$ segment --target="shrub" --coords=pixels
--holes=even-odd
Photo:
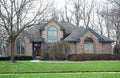
[[[49,51],[49,53],[50,59],[55,60],[62,60],[66,59],[67,54],[70,49],[69,43],[65,42],[57,42],[57,43],[50,47],[48,51]]]
[[[120,54],[113,54],[115,55],[109,54],[70,54],[72,55],[68,55],[68,60],[73,61],[80,61],[93,60],[120,60]]]
[[[0,57],[0,61],[6,61],[10,60],[10,57]]]
[[[33,57],[31,56],[15,56],[15,60],[33,60]]]
[[[46,47],[44,50],[43,59],[49,60],[49,54],[48,53],[49,47]]]
[[[41,59],[48,60],[49,60],[49,56],[48,52],[44,52],[43,58]]]
[[[15,56],[15,58],[14,56],[15,60],[32,60],[34,58],[31,56]],[[10,56],[8,57],[0,57],[0,61],[9,61],[10,60]]]

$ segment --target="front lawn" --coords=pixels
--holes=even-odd
[[[108,74],[110,73],[106,74],[107,73],[101,74],[102,73],[98,74],[86,74],[82,73],[84,74],[21,74],[7,75],[0,75],[0,78],[120,78],[120,74]]]
[[[48,72],[52,73],[59,72],[57,73],[63,72],[61,73],[68,72],[107,72],[105,71],[110,72],[120,72],[120,61],[100,61],[84,62],[63,62],[47,61],[36,62],[24,61],[18,61],[14,64],[10,62],[4,61],[0,61],[0,73],[41,73]]]

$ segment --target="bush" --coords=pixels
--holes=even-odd
[[[34,58],[31,56],[15,56],[15,60],[32,60]],[[10,60],[10,56],[8,57],[0,57],[0,61],[9,61]]]
[[[10,60],[10,57],[0,57],[0,61],[6,61]]]
[[[50,47],[48,51],[49,51],[49,56],[51,60],[65,60],[68,52],[70,49],[69,43],[65,42],[59,42]]]
[[[44,54],[42,59],[47,60],[49,60],[49,56],[48,52],[45,52],[44,50]]]
[[[15,56],[15,60],[33,60],[33,57],[31,56]]]
[[[87,61],[92,60],[120,60],[120,54],[113,54],[115,55],[109,54],[72,54],[67,56],[69,57],[67,59],[71,61],[84,61],[89,60]]]

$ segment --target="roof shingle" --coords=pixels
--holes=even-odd
[[[62,39],[65,39],[62,41],[68,41],[73,42],[80,41],[80,39],[83,35],[89,31],[92,33],[98,38],[99,42],[113,42],[113,40],[108,38],[104,36],[102,36],[100,35],[90,28],[86,28],[86,30],[84,27],[80,27],[76,28],[76,26],[67,22],[61,22],[57,24],[61,27],[61,28],[65,30],[65,33],[63,34],[68,34],[68,36]],[[42,35],[40,31],[43,30],[47,23],[41,23],[40,25],[36,25],[25,30],[27,32],[27,36],[28,34],[30,39],[31,37],[31,41],[39,42],[43,41]]]
[[[62,41],[71,41],[69,42],[75,41],[79,41],[79,38],[81,34],[82,34],[85,29],[84,27],[79,27],[77,28],[67,37]]]

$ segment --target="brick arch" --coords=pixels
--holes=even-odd
[[[87,38],[91,38],[93,40],[94,46],[94,53],[98,52],[96,51],[96,47],[97,49],[98,47],[99,42],[97,37],[90,32],[87,32],[87,33],[83,35],[80,39],[80,43],[82,48],[80,49],[82,49],[82,53],[86,52],[84,50],[84,43]]]

